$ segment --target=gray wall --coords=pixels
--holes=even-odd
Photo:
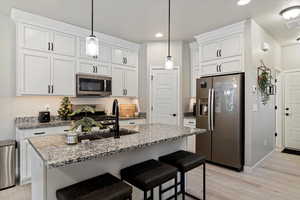
[[[257,86],[257,69],[260,65],[260,60],[264,61],[265,65],[273,70],[277,69],[281,67],[281,46],[274,40],[270,34],[265,31],[252,20],[247,21],[246,40],[246,58],[245,77],[246,75],[245,84],[245,110],[246,108],[245,117],[245,140],[246,144],[245,151],[246,165],[251,167],[271,152],[272,152],[275,147],[275,108],[275,96],[272,95],[267,105],[263,105],[261,102],[261,98],[259,92],[255,93],[252,92],[253,86]],[[263,42],[267,42],[270,46],[270,50],[267,52],[261,51],[261,46]],[[257,106],[257,111],[253,108]]]

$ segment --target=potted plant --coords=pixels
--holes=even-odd
[[[61,104],[59,110],[56,112],[58,112],[58,116],[59,116],[61,120],[67,120],[69,119],[69,115],[72,113],[72,109],[71,104],[69,97],[64,97],[61,102]]]

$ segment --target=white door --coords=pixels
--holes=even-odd
[[[125,72],[125,82],[124,80],[125,86],[125,95],[129,97],[138,97],[138,79],[137,70],[135,69],[126,69]]]
[[[49,54],[35,51],[23,50],[21,53],[21,60],[20,60],[22,68],[22,81],[21,85],[22,91],[23,94],[38,95],[48,95],[49,93],[49,89],[51,74],[51,58]]]
[[[202,57],[201,62],[203,62],[213,60],[218,58],[218,51],[220,47],[219,48],[219,43],[217,42],[212,42],[210,43],[204,44],[202,47]]]
[[[21,32],[22,36],[21,41],[22,47],[27,49],[45,51],[50,51],[51,45],[50,47],[51,36],[51,32],[47,29],[42,28],[35,26],[28,25],[24,25]]]
[[[71,56],[75,56],[76,54],[76,37],[72,35],[67,34],[58,32],[54,32],[53,35],[53,47],[51,47],[51,50],[55,53],[61,55]]]
[[[239,34],[231,37],[227,38],[224,40],[222,40],[220,44],[221,44],[220,48],[221,50],[220,54],[222,58],[233,57],[233,56],[237,56],[241,55],[242,51],[242,44],[241,40],[242,36]]]
[[[285,106],[284,110],[285,114],[285,147],[300,150],[300,72],[294,72],[292,73],[287,73],[285,79]]]
[[[124,90],[124,70],[123,68],[116,65],[115,64],[112,68],[112,96],[123,96],[125,95]]]
[[[178,125],[178,89],[179,91],[178,82],[178,70],[152,70],[153,79],[151,86],[152,108],[151,119],[152,123],[161,123],[174,125]]]
[[[52,93],[53,95],[62,96],[75,96],[75,78],[76,60],[69,58],[71,57],[57,56],[53,56],[52,63],[52,81],[53,89]]]

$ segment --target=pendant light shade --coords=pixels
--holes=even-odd
[[[90,36],[86,38],[86,54],[87,56],[96,57],[99,55],[99,41],[94,34],[94,0],[91,0],[91,18],[91,34]]]
[[[174,68],[174,64],[172,56],[170,54],[170,38],[171,40],[170,31],[171,33],[170,29],[171,19],[170,20],[171,16],[171,0],[169,0],[168,9],[168,56],[166,57],[165,68],[165,69],[170,70]]]

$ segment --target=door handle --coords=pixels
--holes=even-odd
[[[211,91],[212,95],[211,93],[211,130],[214,131],[214,100],[215,92],[213,88]]]
[[[208,125],[208,131],[211,131],[211,89],[209,89],[208,100],[208,119],[207,117]]]

